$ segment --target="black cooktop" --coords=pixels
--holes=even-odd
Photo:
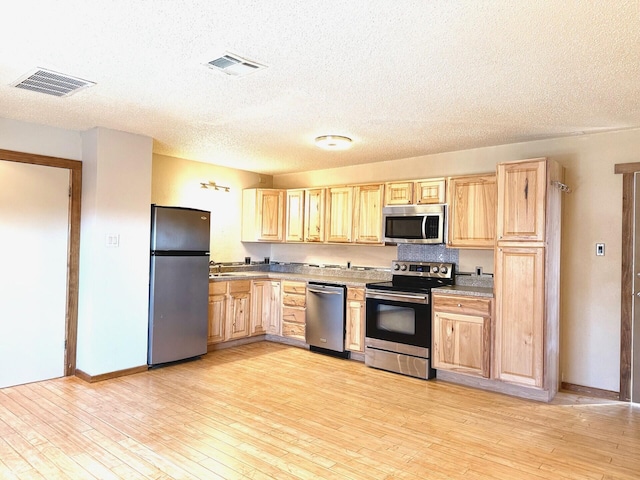
[[[454,285],[454,265],[450,263],[397,261],[392,261],[392,270],[394,274],[391,281],[370,283],[366,284],[367,289],[374,289],[386,291],[401,291],[419,293],[429,293],[431,289],[446,286]]]
[[[429,293],[431,289],[440,287],[453,285],[453,279],[422,278],[417,280],[406,281],[406,279],[394,279],[394,280],[386,282],[378,282],[366,284],[366,288],[373,289],[391,291],[400,291],[420,293]]]

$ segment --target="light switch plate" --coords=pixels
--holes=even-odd
[[[596,255],[599,256],[604,256],[605,254],[605,244],[603,243],[597,243],[596,246]]]
[[[109,247],[119,247],[119,234],[107,234],[106,237],[106,246]]]

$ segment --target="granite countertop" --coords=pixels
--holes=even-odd
[[[219,275],[210,275],[209,280],[214,282],[249,279],[262,278],[267,278],[277,280],[285,280],[329,283],[343,285],[350,287],[359,287],[363,288],[368,283],[376,281],[375,279],[369,279],[356,277],[324,275],[317,275],[302,273],[287,273],[251,271],[253,272],[230,272]]]
[[[495,296],[494,295],[493,288],[476,286],[458,285],[451,286],[445,287],[440,287],[432,289],[432,293],[438,293],[450,295],[463,295],[468,296],[487,297],[491,298]]]
[[[391,280],[392,274],[390,269],[371,267],[360,267],[346,268],[335,265],[319,266],[320,265],[275,263],[271,264],[251,265],[244,266],[239,264],[223,265],[220,273],[209,275],[210,282],[216,282],[265,278],[277,280],[285,280],[309,282],[320,282],[363,288],[369,283]],[[432,292],[453,295],[462,295],[486,297],[493,297],[493,275],[472,275],[463,273],[456,276],[454,286],[434,288]]]

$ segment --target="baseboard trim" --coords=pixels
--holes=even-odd
[[[619,392],[612,391],[590,387],[583,386],[565,382],[561,382],[561,390],[567,391],[567,392],[584,394],[592,397],[613,400],[619,400]]]
[[[236,339],[218,343],[210,344],[207,345],[207,352],[209,353],[217,350],[221,350],[230,348],[251,343],[254,343],[265,340],[265,335],[260,335],[249,337]]]
[[[76,369],[75,376],[89,383],[93,383],[115,378],[139,373],[148,371],[148,365],[145,365],[137,367],[96,375],[91,375],[79,369]]]

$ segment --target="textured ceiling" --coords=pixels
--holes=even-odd
[[[275,174],[387,160],[455,150],[640,126],[640,9],[638,1],[524,0],[430,0],[326,1],[98,0],[20,0],[0,14],[0,117],[80,130],[100,126],[154,137],[154,152],[269,174]],[[38,66],[96,82],[95,86],[64,99],[14,88],[12,83]],[[203,65],[228,50],[269,67],[245,77],[231,77]],[[345,134],[355,141],[349,151],[328,152],[317,149],[312,140],[320,134]]]

